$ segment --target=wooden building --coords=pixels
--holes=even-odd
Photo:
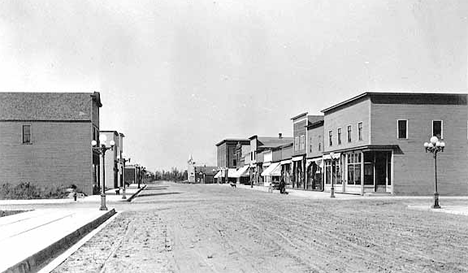
[[[427,93],[384,93],[366,92],[350,99],[324,109],[324,130],[325,190],[330,190],[332,178],[334,180],[336,192],[357,193],[361,194],[378,192],[399,195],[429,195],[434,193],[434,160],[432,155],[426,153],[423,144],[435,135],[446,143],[445,151],[439,154],[438,161],[439,191],[440,195],[460,195],[468,193],[468,154],[467,123],[468,117],[467,94]],[[329,155],[334,152],[334,161]]]
[[[92,151],[91,140],[98,140],[99,132],[99,110],[102,106],[99,92],[92,93],[0,93],[0,184],[10,183],[14,185],[24,182],[34,184],[40,187],[68,187],[74,184],[81,191],[89,195],[93,193],[93,186],[95,193],[99,188],[99,154]]]

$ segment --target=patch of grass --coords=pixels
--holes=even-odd
[[[24,212],[26,212],[26,210],[0,210],[0,217],[3,217],[12,215]]]
[[[29,182],[23,182],[19,184],[14,185],[7,183],[1,185],[0,192],[0,199],[54,199],[65,198],[68,194],[66,186],[39,186]]]

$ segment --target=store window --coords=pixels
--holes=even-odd
[[[325,183],[327,184],[331,184],[331,180],[333,179],[334,183],[339,185],[342,184],[341,165],[342,165],[341,161],[341,157],[340,159],[335,159],[332,164],[332,160],[326,160],[325,163],[325,175],[326,179]]]
[[[351,153],[347,155],[348,179],[347,183],[350,185],[360,185],[361,183],[361,174],[362,158],[362,154],[360,153]]]

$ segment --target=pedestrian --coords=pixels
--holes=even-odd
[[[285,194],[286,192],[285,188],[286,184],[283,178],[281,178],[279,185],[279,189],[281,194]]]

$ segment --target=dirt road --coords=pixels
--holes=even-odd
[[[115,208],[123,212],[110,224],[95,236],[57,268],[55,272],[367,272],[468,272],[468,217],[407,209],[408,204],[420,204],[428,201],[423,200],[369,199],[348,200],[328,199],[309,199],[234,188],[218,185],[186,185],[170,183],[163,183],[149,186],[134,202]]]

